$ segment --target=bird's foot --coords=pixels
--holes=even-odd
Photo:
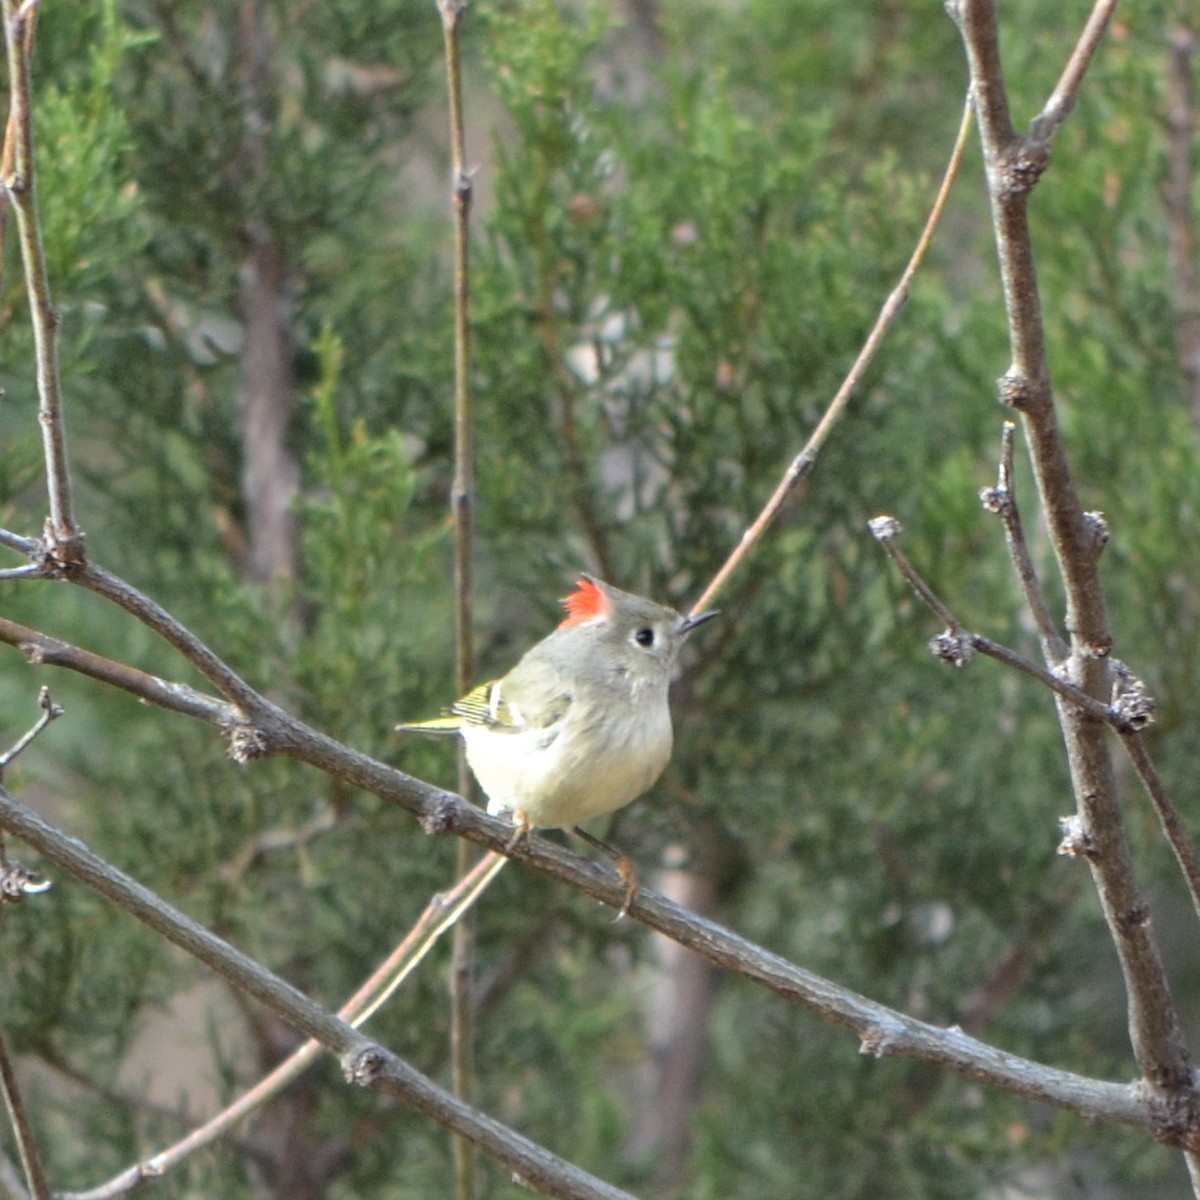
[[[622,904],[615,919],[617,921],[626,916],[637,897],[640,889],[634,865],[628,857],[620,854],[615,863],[615,868],[618,875],[625,886],[625,892]]]
[[[532,827],[528,814],[524,809],[514,809],[511,815],[516,830],[505,846],[504,852],[509,855],[521,842],[529,837]]]
[[[624,898],[615,920],[619,920],[627,915],[639,892],[639,887],[633,862],[625,855],[614,847],[590,834],[577,824],[572,831],[583,840],[600,850],[612,860],[614,867],[619,878],[625,886]]]

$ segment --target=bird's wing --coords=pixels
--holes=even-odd
[[[398,724],[397,731],[448,735],[458,733],[464,726],[485,727],[498,732],[520,732],[532,729],[547,729],[563,718],[572,700],[572,688],[557,667],[539,652],[540,646],[530,652],[503,678],[482,683],[455,702],[441,717],[422,722]]]
[[[555,666],[536,653],[536,647],[504,678],[476,688],[452,707],[452,712],[459,715],[464,721],[486,725],[495,730],[516,732],[533,729],[545,729],[557,723],[565,714],[572,698],[570,686]]]

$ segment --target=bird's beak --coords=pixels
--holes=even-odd
[[[677,631],[680,636],[685,636],[700,625],[719,615],[719,610],[712,610],[704,613],[684,617],[679,626]]]

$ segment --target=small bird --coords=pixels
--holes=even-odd
[[[517,826],[510,848],[533,828],[569,828],[614,858],[628,889],[623,913],[638,890],[629,860],[579,827],[582,822],[618,810],[644,793],[657,779],[669,760],[674,741],[668,695],[672,666],[686,637],[716,612],[687,616],[584,575],[563,603],[567,615],[554,632],[530,649],[504,678],[480,684],[435,720],[395,726],[400,731],[463,736],[467,760],[488,801],[488,813],[509,816]]]

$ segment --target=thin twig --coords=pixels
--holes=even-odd
[[[1059,696],[1096,720],[1120,729],[1127,726],[1119,713],[1066,679],[1015,651],[980,634],[967,630],[919,572],[896,543],[902,528],[893,516],[875,517],[869,524],[873,534],[915,593],[945,626],[945,633],[931,640],[931,650],[942,660],[957,666],[967,665],[974,650],[1018,670],[1045,685]]]
[[[1176,345],[1194,430],[1200,435],[1200,264],[1197,259],[1197,233],[1194,197],[1196,180],[1196,89],[1193,77],[1193,62],[1200,44],[1200,36],[1181,22],[1171,33],[1168,54],[1166,102],[1166,135],[1167,170],[1162,191],[1168,238],[1169,263],[1176,299]]]
[[[1,182],[14,208],[29,303],[35,355],[39,421],[43,440],[49,510],[46,531],[48,553],[64,567],[84,561],[84,538],[75,521],[56,343],[58,314],[52,303],[37,202],[32,104],[31,64],[35,25],[35,6],[27,3],[18,8],[13,0],[2,0],[10,92],[10,126],[12,133],[12,161]]]
[[[0,754],[0,778],[2,778],[4,769],[35,740],[38,735],[54,720],[63,715],[65,709],[52,701],[48,687],[43,686],[39,691],[38,705],[41,710],[41,715],[32,727],[23,735],[6,751]]]
[[[1002,429],[1002,446],[997,486],[980,493],[984,507],[1000,516],[1004,525],[1009,553],[1040,639],[1043,655],[1049,664],[1061,663],[1069,649],[1059,634],[1050,614],[1033,565],[1021,520],[1015,485],[1014,458],[1015,424],[1005,420]]]
[[[1098,0],[1094,7],[1058,82],[1039,115],[1031,124],[1030,136],[1048,149],[1053,139],[1076,105],[1084,77],[1101,44],[1119,0]]]
[[[0,529],[0,545],[17,552],[31,559],[35,559],[41,548],[41,543],[36,539],[28,538],[5,529]]]
[[[925,226],[899,281],[884,303],[874,325],[853,364],[802,451],[792,462],[764,508],[743,534],[739,542],[692,608],[693,614],[705,611],[774,521],[800,483],[810,474],[823,447],[908,299],[914,279],[923,262],[946,206],[963,158],[972,121],[972,102],[968,96],[952,152]]]
[[[1158,772],[1140,734],[1131,730],[1120,730],[1119,736],[1155,808],[1163,833],[1175,856],[1183,875],[1196,913],[1200,917],[1200,864],[1194,844],[1164,782]]]
[[[465,695],[475,683],[473,644],[473,559],[474,439],[471,383],[470,298],[470,214],[473,195],[472,176],[466,165],[460,31],[467,0],[436,0],[442,24],[448,98],[454,226],[454,266],[455,464],[451,498],[454,524],[454,538],[457,694]],[[473,1029],[474,923],[470,916],[455,924],[450,977],[451,1078],[454,1094],[469,1103],[473,1090]],[[454,1142],[456,1192],[460,1200],[474,1200],[476,1158],[469,1140],[458,1137]],[[466,798],[476,799],[476,786],[465,757],[465,746],[458,744],[458,792]],[[461,880],[470,869],[471,847],[460,841],[457,856],[457,873]]]
[[[50,1200],[51,1194],[46,1178],[36,1140],[22,1096],[5,1036],[0,1031],[0,1086],[18,1147],[21,1162],[29,1189],[31,1200]]]
[[[200,719],[222,728],[229,728],[238,718],[237,710],[224,701],[197,691],[186,684],[169,682],[4,618],[0,617],[0,642],[15,646],[32,664],[60,666],[121,689],[159,707]]]

